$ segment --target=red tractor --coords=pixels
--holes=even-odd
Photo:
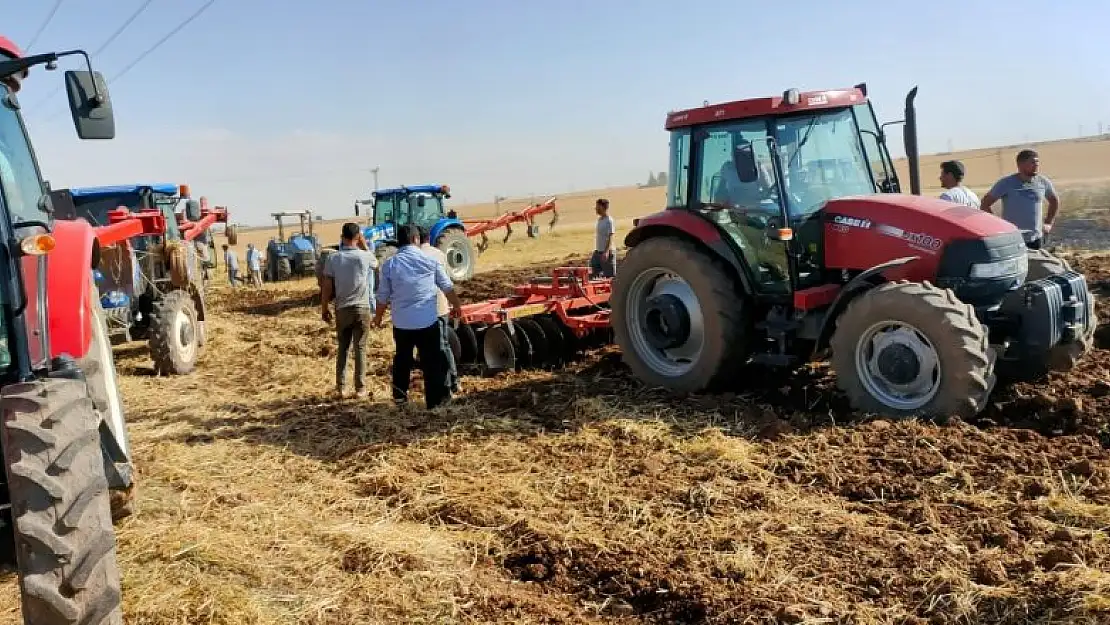
[[[132,481],[129,445],[113,359],[92,271],[98,261],[100,243],[87,221],[57,221],[20,113],[17,92],[32,67],[43,65],[53,71],[60,57],[82,55],[89,71],[65,71],[64,81],[73,120],[81,139],[113,139],[115,132],[112,108],[103,76],[92,71],[87,53],[79,50],[24,56],[10,40],[0,37],[0,80],[3,84],[0,126],[0,236],[3,313],[0,317],[0,451],[4,468],[0,504],[0,557],[19,571],[24,623],[42,625],[121,623],[120,579],[112,510],[124,515]]]
[[[998,375],[1027,377],[1070,368],[1092,345],[1097,319],[1085,278],[1048,252],[1027,250],[1020,230],[990,213],[920,195],[913,89],[906,98],[904,134],[912,194],[904,194],[863,84],[849,89],[802,93],[792,89],[780,96],[705,106],[669,114],[670,160],[666,210],[638,219],[624,241],[630,249],[613,282],[610,320],[625,361],[643,382],[682,393],[737,386],[738,367],[750,361],[788,367],[829,353],[840,386],[858,411],[895,416],[969,416],[983,409]]]

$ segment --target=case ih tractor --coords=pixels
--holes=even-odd
[[[1097,321],[1085,278],[1048,252],[1027,250],[1019,229],[989,213],[920,195],[914,102],[916,87],[906,98],[904,134],[912,195],[900,193],[901,185],[863,84],[851,89],[803,93],[791,89],[781,96],[710,105],[669,114],[670,160],[666,210],[637,220],[624,241],[630,249],[612,284],[610,321],[627,365],[646,383],[684,393],[738,385],[737,368],[749,360],[787,367],[829,354],[839,385],[858,411],[895,416],[970,416],[983,408],[998,374],[1029,377],[1069,368],[1092,344]]]
[[[111,351],[93,273],[101,245],[93,228],[84,221],[56,221],[15,97],[32,66],[54,69],[60,56],[82,55],[89,71],[67,71],[64,78],[69,104],[78,135],[83,139],[113,139],[114,120],[104,78],[92,72],[87,53],[77,50],[24,57],[10,40],[0,37],[0,73],[3,101],[0,111],[0,242],[4,252],[0,267],[3,313],[0,317],[0,451],[4,468],[0,497],[0,558],[18,570],[24,623],[37,625],[120,624],[120,578],[112,521],[113,498],[123,514],[131,483],[130,450]]]
[[[307,276],[316,274],[317,261],[320,255],[320,246],[317,238],[313,231],[313,215],[311,210],[293,212],[281,212],[272,214],[277,223],[278,235],[268,242],[266,252],[266,264],[264,276],[267,281],[285,281],[294,276]],[[286,240],[284,234],[283,217],[297,217],[300,224],[300,233],[295,232]]]
[[[211,255],[212,235],[209,227],[218,222],[227,223],[228,211],[222,207],[209,208],[206,198],[191,200],[188,186],[162,183],[65,189],[50,192],[55,218],[62,220],[84,220],[95,227],[100,243],[97,277],[110,334],[116,342],[147,339],[156,372],[165,375],[187,374],[194,369],[205,340],[204,326],[206,313],[203,257]]]

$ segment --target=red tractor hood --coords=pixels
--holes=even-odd
[[[823,209],[825,266],[834,269],[866,269],[899,257],[916,256],[920,258],[919,270],[935,266],[944,247],[951,241],[988,238],[1019,233],[1017,228],[999,217],[981,210],[930,197],[896,194],[871,195],[840,198],[828,201]]]

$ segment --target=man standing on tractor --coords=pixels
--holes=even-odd
[[[377,265],[376,256],[371,252],[359,247],[360,229],[358,223],[346,222],[342,228],[340,248],[329,256],[323,270],[323,278],[321,286],[321,304],[323,321],[330,323],[333,317],[329,306],[334,294],[338,347],[336,366],[336,393],[341,397],[345,395],[345,377],[348,355],[353,343],[354,349],[354,385],[356,397],[366,397],[365,380],[365,336],[371,325],[371,314],[369,288],[370,276]]]
[[[962,181],[965,175],[964,165],[959,161],[953,160],[940,163],[940,182],[944,190],[938,198],[952,202],[976,208],[980,206],[979,199],[975,193],[963,186]]]
[[[234,251],[230,249],[228,244],[224,243],[222,246],[225,258],[225,263],[227,267],[228,277],[229,283],[233,288],[236,287],[239,280],[238,276],[239,266],[237,256]]]
[[[261,265],[261,251],[252,244],[254,243],[248,243],[247,247],[246,258],[250,275],[250,281],[255,287],[262,288]]]
[[[419,249],[420,235],[415,225],[409,224],[397,228],[398,251],[382,263],[377,298],[377,308],[373,323],[375,327],[380,327],[387,306],[392,309],[393,336],[396,347],[392,373],[393,399],[399,406],[407,403],[414,349],[418,351],[424,378],[426,408],[432,409],[451,399],[451,393],[447,362],[443,353],[436,293],[441,290],[450,302],[453,314],[459,314],[462,304],[443,265]]]
[[[437,291],[437,311],[440,327],[442,348],[448,365],[448,380],[452,393],[459,393],[457,368],[453,353],[451,350],[448,338],[449,319],[450,307],[447,298],[442,291]],[[418,230],[420,234],[420,249],[425,253],[440,262],[446,270],[447,258],[444,252],[430,244],[428,229],[418,225]]]
[[[1034,150],[1026,149],[1018,153],[1016,159],[1018,172],[999,179],[982,200],[981,209],[991,213],[991,207],[997,200],[1001,200],[1003,206],[1002,217],[1022,230],[1028,249],[1041,249],[1044,237],[1051,232],[1059,207],[1059,200],[1052,182],[1046,177],[1038,173],[1039,163],[1039,156]],[[1047,212],[1043,209],[1046,199],[1048,206]]]
[[[615,228],[614,221],[608,213],[609,209],[609,200],[605,198],[599,198],[595,204],[595,211],[598,216],[595,235],[595,248],[591,256],[590,263],[591,275],[611,278],[615,276],[616,266],[616,252],[614,240]]]

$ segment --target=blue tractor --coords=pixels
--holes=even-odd
[[[294,276],[307,276],[315,274],[320,252],[320,245],[317,237],[313,231],[313,217],[311,209],[303,211],[272,213],[278,225],[278,236],[268,242],[266,250],[266,267],[264,273],[265,279],[272,282],[288,280]],[[284,234],[283,217],[298,217],[300,224],[300,233],[293,233],[287,240]]]
[[[382,262],[397,251],[396,224],[416,224],[427,229],[430,241],[446,255],[448,276],[455,282],[464,282],[473,276],[478,252],[468,236],[464,223],[451,211],[446,211],[442,200],[450,198],[450,188],[446,185],[420,185],[378,190],[372,193],[372,200],[355,203],[355,215],[359,214],[359,205],[372,204],[371,223],[363,228],[363,236]]]

